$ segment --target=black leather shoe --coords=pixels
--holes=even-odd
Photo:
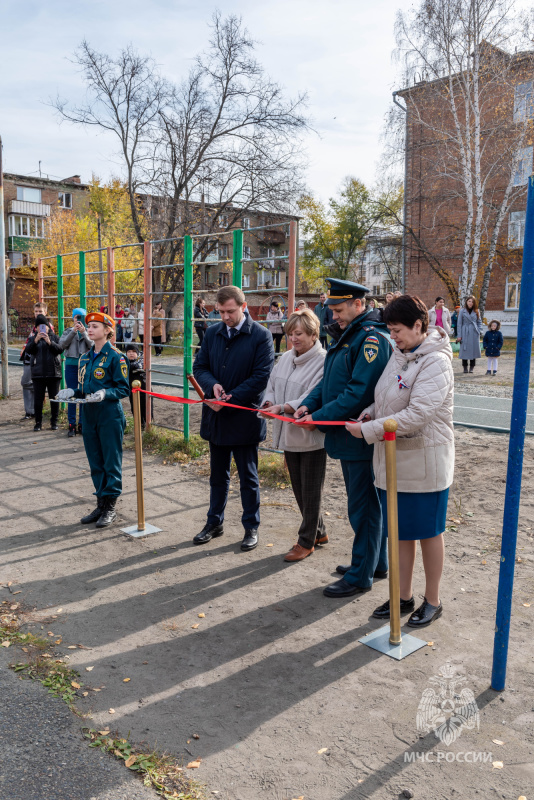
[[[193,543],[197,545],[204,544],[208,543],[213,538],[223,535],[223,525],[221,524],[215,526],[211,526],[208,522],[203,529],[193,538]]]
[[[37,432],[42,430],[42,428],[41,424],[38,423],[34,425],[34,432]]]
[[[55,423],[51,423],[50,428],[50,429],[55,431],[58,430],[58,425]]]
[[[374,580],[379,580],[384,579],[388,577],[388,571],[375,570],[374,574],[373,576]],[[347,573],[351,567],[351,565],[338,565],[336,568],[336,572],[341,575],[343,575]]]
[[[372,587],[363,588],[349,583],[345,579],[341,579],[326,587],[323,591],[323,594],[328,597],[346,597],[365,592],[370,591]]]
[[[108,498],[104,498],[102,511],[101,515],[96,524],[96,528],[102,528],[110,525],[116,518],[116,514],[115,507],[117,498],[106,497]]]
[[[68,438],[70,438],[75,437],[76,433],[76,428],[75,424],[69,424],[68,434]]]
[[[413,612],[406,624],[411,627],[423,627],[428,625],[441,616],[443,609],[441,602],[438,607],[431,605],[424,597],[423,602],[419,608]]]
[[[102,514],[104,501],[103,498],[97,498],[97,507],[91,512],[79,521],[83,524],[89,524],[98,520]]]
[[[379,619],[390,619],[390,601],[388,600],[373,611],[372,616]],[[415,603],[413,596],[410,600],[406,600],[400,599],[400,613],[403,614],[409,613],[414,611]]]
[[[245,531],[245,535],[241,544],[241,551],[248,551],[252,550],[257,547],[258,541],[258,529],[249,529]]]
[[[78,426],[77,431],[77,435],[82,435],[82,423],[79,423]]]

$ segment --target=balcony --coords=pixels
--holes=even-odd
[[[258,241],[263,244],[272,246],[284,244],[286,241],[286,235],[284,231],[273,229],[265,229],[258,231]]]
[[[8,213],[13,214],[19,214],[42,217],[48,217],[51,213],[51,206],[47,204],[15,200],[9,202]]]

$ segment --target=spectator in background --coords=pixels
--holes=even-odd
[[[144,342],[144,303],[141,303],[140,309],[137,316],[138,329],[138,333],[139,339],[142,345]]]
[[[115,307],[115,319],[116,323],[115,336],[115,342],[123,342],[124,339],[123,334],[122,324],[122,320],[124,316],[124,310],[119,302]]]
[[[84,326],[86,313],[85,309],[78,308],[73,311],[73,326],[66,329],[59,339],[59,344],[61,351],[66,351],[65,368],[65,382],[67,387],[76,390],[78,386],[78,364],[80,356],[90,350],[92,343]],[[67,410],[69,427],[68,434],[69,438],[82,433],[82,410],[80,405],[79,410],[78,431],[76,427],[77,405],[69,402]]]
[[[438,296],[435,301],[435,305],[428,311],[429,323],[429,327],[440,327],[450,336],[452,332],[451,315],[449,311],[445,306],[445,301],[442,296]]]
[[[455,339],[457,336],[457,327],[458,315],[461,307],[458,305],[459,306],[455,306],[455,308],[454,312],[451,317],[451,323],[452,335]]]
[[[208,313],[205,307],[205,303],[204,298],[198,297],[195,303],[194,312],[194,327],[199,340],[199,346],[201,346],[208,326],[206,319],[208,319]]]
[[[135,343],[130,343],[126,345],[126,355],[128,363],[128,372],[130,392],[129,397],[131,410],[133,416],[133,400],[132,385],[134,381],[140,381],[142,389],[146,389],[146,375],[143,364],[143,360],[140,354],[138,345]],[[141,392],[140,397],[141,425],[144,431],[146,424],[146,395]]]
[[[152,317],[152,341],[155,346],[155,354],[157,358],[162,354],[163,350],[161,344],[165,342],[165,326],[163,322],[165,318],[165,312],[163,309],[161,302],[157,302],[153,308]]]
[[[124,309],[124,316],[121,323],[123,335],[123,341],[126,345],[134,341],[134,337],[135,317],[132,317],[129,309]]]
[[[458,357],[462,359],[463,371],[465,375],[468,371],[468,359],[469,361],[469,373],[473,373],[477,358],[481,358],[480,339],[483,325],[477,303],[476,298],[472,295],[466,298],[464,307],[460,311],[458,318],[457,329],[457,339],[461,344]]]
[[[387,292],[385,298],[385,306],[386,306],[390,303],[391,303],[394,298],[394,293],[390,292]]]
[[[325,330],[326,326],[331,325],[333,321],[332,311],[327,304],[327,294],[323,291],[320,295],[320,302],[315,306],[314,311],[319,320],[320,326],[319,340],[321,345],[324,349],[327,349],[328,343],[327,331]]]
[[[52,332],[51,327],[46,317],[42,314],[38,314],[35,319],[37,332],[31,335],[26,348],[31,357],[31,375],[34,388],[35,418],[34,431],[42,431],[42,418],[45,395],[47,391],[50,400],[56,397],[59,390],[61,375],[61,361],[60,356],[61,350],[58,337]],[[56,431],[59,411],[59,404],[51,401],[51,429]]]
[[[485,334],[483,340],[483,345],[487,359],[487,370],[486,375],[496,376],[497,372],[497,366],[503,344],[503,336],[500,330],[500,322],[496,320],[492,320],[488,326],[488,330]]]
[[[272,338],[266,329],[244,312],[245,296],[241,289],[235,286],[226,286],[219,289],[217,296],[223,324],[210,327],[196,356],[193,369],[194,375],[205,394],[207,400],[213,399],[255,409],[260,407],[274,360]],[[210,444],[210,505],[205,526],[192,540],[197,545],[205,544],[223,533],[224,514],[228,496],[232,454],[238,470],[243,511],[242,519],[245,534],[240,549],[248,552],[257,546],[260,520],[260,493],[257,469],[258,463],[258,444],[266,438],[266,422],[250,411],[229,408],[216,404],[203,403],[200,436]]]
[[[21,383],[23,394],[23,398],[25,413],[24,420],[30,419],[35,416],[34,403],[34,389],[31,376],[31,357],[26,348],[31,336],[36,333],[36,329],[33,325],[24,347],[21,353],[19,360],[23,362],[23,373],[21,379]],[[45,303],[35,303],[33,309],[34,319],[40,314],[46,315],[47,311],[47,307]]]
[[[302,519],[297,542],[283,560],[290,562],[300,561],[313,553],[316,545],[326,544],[328,539],[321,508],[326,466],[326,452],[324,448],[324,434],[292,423],[273,419],[272,438],[274,448],[283,450],[290,475],[293,491],[302,515]],[[320,324],[316,314],[309,309],[292,313],[286,324],[286,332],[291,349],[284,353],[274,368],[270,376],[262,408],[279,415],[293,415],[303,400],[322,378],[326,353],[319,341]]]
[[[269,312],[266,314],[267,327],[272,337],[275,347],[275,353],[280,354],[280,346],[284,332],[283,326],[280,320],[283,320],[284,315],[277,302],[273,301],[270,306]]]
[[[396,290],[393,294],[394,298],[395,299],[402,296],[402,292],[400,290]]]
[[[214,309],[208,313],[208,317],[210,321],[207,322],[208,326],[214,325],[221,321],[221,316],[219,311],[219,307],[217,302],[215,302]]]
[[[299,300],[296,304],[296,306],[295,310],[302,310],[308,308],[307,302],[303,300]]]

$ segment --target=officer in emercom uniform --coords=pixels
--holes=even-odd
[[[122,491],[122,444],[126,421],[120,400],[129,395],[128,368],[124,355],[113,346],[109,340],[113,337],[116,322],[104,312],[91,312],[86,317],[87,333],[93,344],[90,351],[80,356],[78,370],[78,390],[64,389],[58,393],[58,400],[67,400],[74,396],[85,399],[87,403],[83,405],[83,439],[97,498],[97,507],[80,521],[84,524],[95,522],[97,527],[104,527],[112,523],[116,516],[115,508],[116,502]]]
[[[392,345],[384,323],[368,319],[372,312],[366,311],[364,297],[370,290],[359,284],[331,278],[327,282],[329,290],[327,302],[341,330],[340,338],[332,342],[326,356],[323,379],[305,399],[294,416],[321,428],[320,421],[357,419],[363,409],[373,403],[375,386],[392,352]],[[365,440],[352,437],[342,426],[324,426],[326,451],[331,458],[340,459],[348,497],[348,517],[355,534],[350,567],[341,566],[336,569],[344,577],[324,589],[324,595],[331,597],[344,597],[371,590],[373,578],[387,577],[387,541],[382,535],[382,516],[372,468],[373,447],[366,444]]]

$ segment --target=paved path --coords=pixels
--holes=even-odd
[[[501,428],[505,431],[509,431],[512,400],[507,398],[500,398],[483,395],[462,394],[455,391],[454,422],[458,424],[467,424],[489,429]],[[534,401],[529,401],[526,432],[534,436]]]

